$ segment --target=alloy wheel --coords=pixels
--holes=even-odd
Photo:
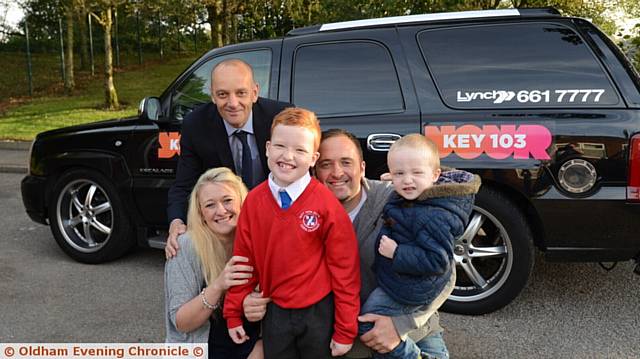
[[[60,191],[56,205],[56,218],[58,225],[65,240],[68,244],[80,252],[91,253],[99,250],[110,240],[113,227],[114,217],[111,201],[103,188],[93,181],[86,179],[78,179],[69,183]]]
[[[473,302],[487,298],[500,289],[506,281],[513,266],[513,252],[511,240],[503,225],[492,215],[484,209],[474,206],[474,211],[465,232],[457,239],[454,245],[454,258],[456,263],[457,277],[456,286],[448,299],[459,302]]]

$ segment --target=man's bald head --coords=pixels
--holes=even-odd
[[[257,101],[259,89],[253,78],[253,72],[251,66],[245,62],[239,59],[228,59],[219,63],[212,69],[211,76],[211,97],[213,102],[217,108],[219,113],[226,122],[233,127],[238,128],[242,128],[246,123],[251,113],[253,104]]]
[[[211,72],[211,82],[213,86],[215,75],[217,70],[226,67],[236,67],[248,72],[252,82],[254,82],[254,76],[252,67],[246,62],[240,59],[234,58],[230,59],[227,59],[220,62],[214,66]]]

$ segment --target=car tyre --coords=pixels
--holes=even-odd
[[[501,192],[490,187],[482,186],[476,197],[474,209],[464,234],[456,240],[454,248],[457,276],[456,285],[453,292],[441,309],[446,312],[473,315],[486,314],[497,310],[509,304],[525,287],[533,268],[534,260],[532,232],[521,210],[511,199]]]
[[[63,251],[77,261],[92,264],[102,263],[121,257],[135,244],[133,229],[124,206],[114,185],[101,174],[95,171],[84,169],[75,169],[64,173],[59,179],[53,188],[49,205],[49,219],[51,229],[56,241]]]

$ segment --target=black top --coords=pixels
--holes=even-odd
[[[176,178],[168,193],[168,205],[167,212],[169,224],[173,219],[180,218],[186,223],[186,214],[189,195],[199,176],[208,169],[218,167],[227,167],[235,171],[234,164],[226,130],[221,116],[214,103],[208,103],[195,108],[183,121],[180,143],[180,157],[178,163]],[[257,102],[252,106],[253,128],[265,178],[268,173],[266,157],[266,142],[270,136],[270,129],[274,116],[287,107],[292,107],[289,103],[279,102],[259,97]]]

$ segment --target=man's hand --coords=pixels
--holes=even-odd
[[[177,240],[178,236],[186,232],[187,228],[183,221],[177,217],[170,223],[169,234],[166,242],[165,251],[166,258],[169,259],[175,256],[179,247]]]
[[[341,344],[336,342],[332,339],[330,343],[331,355],[335,357],[337,356],[341,356],[345,354],[352,348],[353,344]]]
[[[374,323],[374,327],[360,337],[363,344],[381,354],[388,353],[398,346],[401,342],[401,340],[390,317],[369,313],[358,317],[358,321],[363,322],[369,322]]]
[[[243,301],[243,305],[244,315],[247,320],[251,322],[256,322],[262,320],[266,312],[266,305],[272,300],[269,298],[263,298],[262,293],[253,292],[247,295]]]
[[[249,337],[244,330],[243,326],[240,326],[228,329],[229,336],[230,336],[234,343],[238,344],[242,344],[243,343],[249,339]]]
[[[398,245],[397,244],[394,240],[390,238],[385,235],[382,235],[379,246],[378,250],[380,254],[387,258],[392,259],[395,251]]]

